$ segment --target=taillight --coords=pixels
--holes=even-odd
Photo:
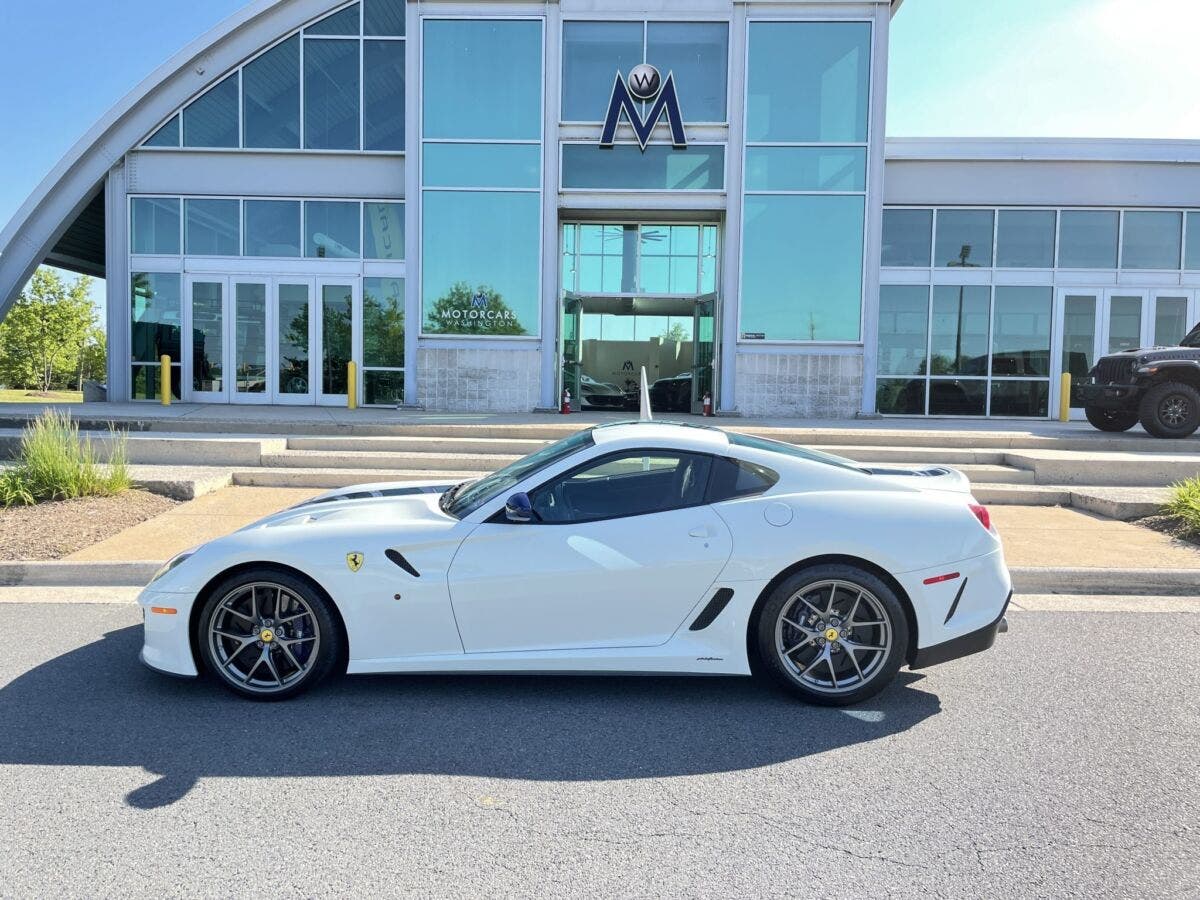
[[[980,504],[970,503],[969,508],[986,530],[993,531],[990,514],[987,508]]]

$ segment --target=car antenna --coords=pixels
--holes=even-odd
[[[644,365],[641,368],[640,409],[640,421],[652,421],[652,415],[646,369]]]

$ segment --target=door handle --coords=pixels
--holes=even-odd
[[[700,526],[689,531],[689,536],[696,538],[707,538],[711,536],[707,526]]]

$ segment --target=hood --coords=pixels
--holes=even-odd
[[[327,526],[385,526],[390,528],[427,525],[445,525],[458,521],[441,512],[438,503],[441,494],[451,486],[443,482],[415,481],[365,484],[332,490],[297,505],[264,518],[243,528],[242,532],[269,528]]]

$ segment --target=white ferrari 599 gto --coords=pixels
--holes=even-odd
[[[155,670],[187,677],[208,672],[239,695],[277,700],[304,691],[333,673],[536,672],[748,674],[755,660],[784,687],[811,702],[841,706],[873,696],[890,682],[901,666],[924,667],[987,649],[1002,628],[1011,587],[998,536],[962,474],[946,468],[873,468],[805,448],[707,427],[636,422],[590,427],[478,480],[452,486],[421,482],[364,485],[330,492],[171,559],[140,596],[145,622],[142,660]]]

